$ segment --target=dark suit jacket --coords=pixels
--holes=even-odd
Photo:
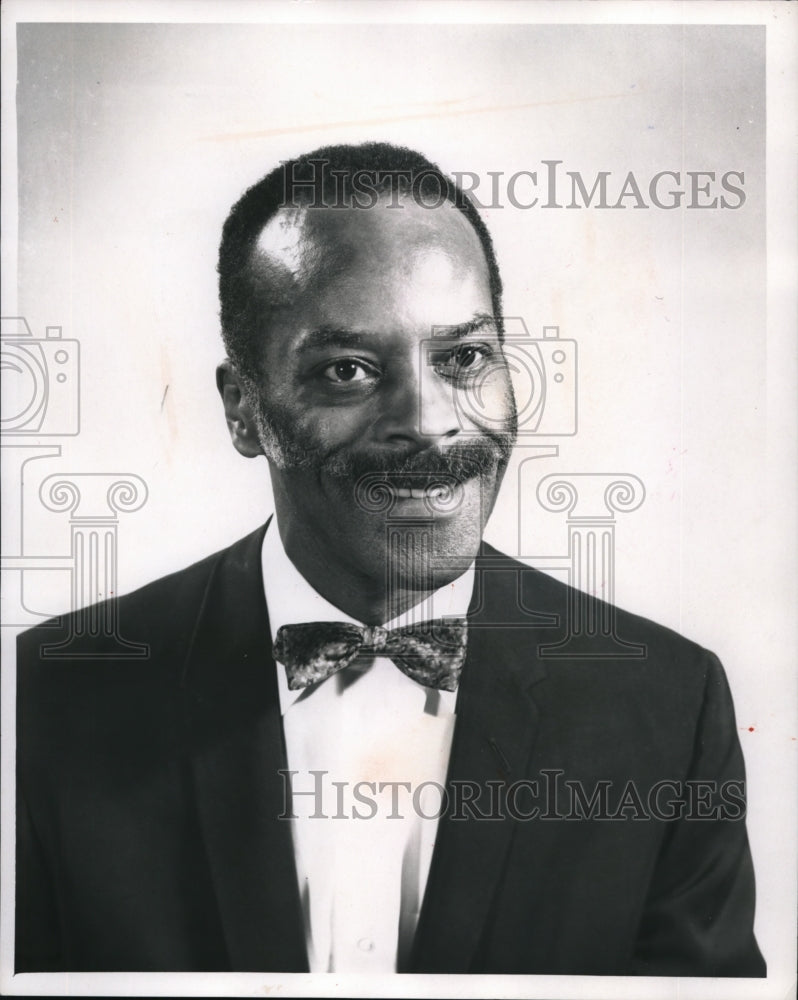
[[[16,970],[172,970],[306,971],[307,962],[289,822],[277,818],[283,811],[285,751],[260,564],[262,529],[222,552],[118,600],[116,610],[125,638],[150,644],[148,659],[124,659],[101,634],[80,636],[70,658],[49,657],[46,650],[82,622],[102,623],[112,606],[99,605],[94,618],[65,618],[59,629],[39,627],[19,637]],[[600,635],[560,647],[569,615],[585,609],[576,591],[486,547],[478,561],[467,658],[460,686],[449,778],[505,790],[536,779],[541,816],[530,820],[531,797],[516,796],[514,814],[497,819],[442,817],[409,971],[444,972],[763,976],[765,967],[752,933],[754,882],[744,820],[642,818],[634,802],[618,818],[580,817],[572,796],[555,803],[541,797],[546,781],[578,781],[586,795],[608,782],[612,813],[631,780],[642,800],[658,781],[742,782],[745,773],[723,668],[710,652],[653,623],[618,611],[615,629],[621,641],[646,647],[643,658],[619,657]],[[703,791],[703,812],[713,814],[721,793]],[[588,612],[607,615],[607,607],[590,602]]]

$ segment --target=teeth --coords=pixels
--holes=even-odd
[[[440,492],[440,487],[434,487],[429,489],[425,488],[404,488],[394,487],[394,493],[399,498],[424,500],[427,496],[437,496]]]
[[[393,491],[395,496],[402,500],[427,500],[425,499],[437,500],[441,498],[446,492],[443,486],[424,486],[420,487],[394,486]]]

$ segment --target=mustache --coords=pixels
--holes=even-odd
[[[504,434],[477,438],[444,448],[437,447],[402,455],[372,449],[353,453],[337,453],[327,457],[318,468],[333,477],[358,480],[368,477],[384,478],[397,487],[418,487],[431,485],[436,482],[449,485],[492,474],[499,467],[507,463],[512,449],[512,437]]]

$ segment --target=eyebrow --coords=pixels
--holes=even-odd
[[[372,333],[339,327],[323,326],[308,333],[297,347],[297,353],[304,354],[327,346],[358,347],[368,344],[375,337]],[[498,328],[495,318],[490,314],[476,313],[473,318],[460,324],[445,326],[434,326],[431,331],[432,338],[461,339],[487,327]]]
[[[491,327],[498,332],[498,323],[493,315],[482,313],[476,313],[472,319],[460,324],[449,326],[433,326],[432,337],[444,337],[448,339],[460,339],[480,331],[487,327]]]
[[[347,347],[358,347],[369,341],[370,337],[368,333],[343,328],[323,326],[308,333],[297,347],[297,353],[302,354],[331,345]]]

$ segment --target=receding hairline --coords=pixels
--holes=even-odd
[[[366,239],[371,235],[377,236],[376,244],[392,245],[405,233],[414,229],[417,235],[416,243],[419,248],[436,245],[462,255],[465,248],[453,246],[453,241],[462,235],[471,244],[470,249],[483,265],[489,280],[490,276],[490,262],[483,242],[468,218],[451,202],[446,203],[451,210],[445,217],[440,215],[441,206],[431,209],[421,208],[412,199],[397,209],[390,204],[379,204],[367,211],[354,206],[324,207],[310,205],[299,208],[291,206],[281,207],[265,221],[249,249],[246,264],[251,279],[255,278],[252,268],[256,264],[272,272],[274,278],[298,277],[306,269],[307,261],[314,262],[314,249],[318,255],[329,255],[335,260],[336,246],[359,245],[359,235]],[[358,226],[367,227],[371,220],[389,221],[366,229],[358,235]],[[388,203],[387,195],[380,201]]]
[[[329,145],[282,162],[244,192],[231,208],[224,224],[219,250],[218,264],[221,330],[228,355],[238,369],[258,373],[257,346],[262,330],[263,305],[257,286],[263,291],[263,275],[255,278],[252,249],[270,221],[281,209],[301,206],[310,200],[309,194],[294,201],[292,187],[292,204],[286,204],[286,178],[297,179],[307,186],[309,173],[317,168],[312,164],[324,164],[323,179],[324,197],[329,199],[331,177],[341,174],[351,181],[354,175],[377,172],[390,178],[401,173],[410,174],[412,181],[407,191],[420,196],[426,211],[437,213],[448,204],[465,216],[465,223],[472,231],[481,249],[480,260],[486,265],[493,312],[502,335],[502,282],[490,233],[474,202],[456,181],[420,152],[391,143],[373,142]],[[418,179],[429,178],[428,192],[435,187],[441,196],[437,205],[428,204]],[[390,185],[377,193],[384,197],[398,194]],[[324,205],[305,204],[306,209],[323,210]],[[350,197],[343,200],[351,203],[354,191],[350,188]]]

